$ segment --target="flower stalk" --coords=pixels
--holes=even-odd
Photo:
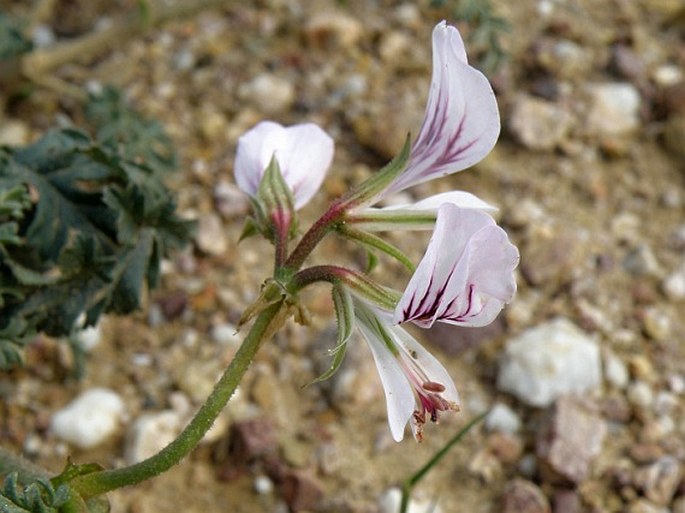
[[[235,391],[238,385],[263,342],[268,339],[283,325],[289,314],[284,302],[279,302],[268,307],[260,313],[230,364],[215,386],[211,394],[179,436],[160,452],[145,460],[127,467],[90,473],[75,479],[70,483],[73,489],[86,500],[124,486],[134,485],[163,473],[182,460],[200,441],[211,427],[221,411]]]

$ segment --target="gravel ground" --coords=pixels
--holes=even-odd
[[[314,288],[306,299],[314,315],[312,328],[290,325],[263,348],[236,396],[206,441],[182,465],[147,484],[111,493],[112,512],[263,512],[302,511],[384,513],[393,511],[390,488],[412,473],[476,414],[496,405],[484,425],[474,430],[416,490],[417,512],[437,501],[441,512],[573,512],[685,513],[685,318],[685,10],[681,0],[497,0],[494,9],[511,27],[500,36],[507,59],[488,75],[496,89],[504,128],[496,149],[473,169],[409,190],[412,199],[448,189],[467,190],[500,207],[497,218],[521,251],[517,297],[491,327],[475,330],[437,328],[416,334],[446,363],[464,399],[463,411],[426,428],[424,443],[393,442],[388,431],[383,393],[368,351],[360,339],[352,340],[344,368],[329,382],[301,388],[326,367],[326,350],[336,341],[332,307],[326,287]],[[329,132],[336,141],[336,158],[323,192],[301,212],[303,227],[336,195],[383,165],[400,147],[407,131],[418,132],[430,78],[432,26],[443,18],[457,23],[467,37],[475,27],[452,19],[452,9],[429,7],[428,2],[263,0],[250,5],[239,2],[146,33],[87,63],[62,67],[61,77],[80,83],[96,80],[121,86],[140,111],[163,122],[181,154],[181,171],[173,180],[183,214],[200,220],[194,247],[165,263],[162,287],[150,293],[147,310],[127,318],[108,317],[86,339],[93,344],[84,380],[67,380],[72,362],[64,344],[43,338],[30,348],[26,368],[0,376],[0,442],[56,472],[67,456],[114,466],[143,457],[175,433],[205,396],[241,341],[234,325],[271,269],[270,246],[253,238],[236,246],[248,205],[233,184],[231,172],[237,137],[263,118],[290,124],[312,120]],[[96,401],[111,420],[105,439],[85,448],[55,432],[55,414],[84,392],[105,388],[114,393]],[[40,90],[0,118],[0,142],[23,143],[37,136],[71,105],[50,91]],[[108,4],[72,0],[52,27],[57,35],[76,36],[115,13]],[[315,260],[359,262],[362,256],[331,240],[323,245]],[[377,275],[399,288],[409,278],[392,262],[381,262]],[[416,238],[393,234],[389,238],[417,260],[421,255]],[[485,46],[467,46],[475,66],[484,61]]]

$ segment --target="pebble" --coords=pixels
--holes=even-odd
[[[575,490],[559,490],[554,494],[553,501],[553,513],[579,513],[582,511],[581,502],[579,495]]]
[[[214,187],[214,200],[215,206],[221,216],[227,219],[232,219],[243,216],[249,211],[249,202],[245,194],[237,186],[225,181],[221,181]]]
[[[601,386],[601,366],[599,348],[595,341],[566,318],[558,318],[528,330],[507,343],[499,368],[497,380],[497,388],[502,391],[512,393],[521,401],[531,406],[544,407],[548,406],[561,396],[570,393],[584,393],[596,391]]]
[[[79,343],[82,349],[89,353],[90,352],[99,345],[102,339],[102,331],[101,326],[99,323],[95,325],[87,327],[76,332],[75,336]]]
[[[309,472],[297,470],[287,472],[281,484],[281,494],[292,512],[316,511],[318,506],[324,496],[323,486],[317,478]]]
[[[511,434],[516,433],[521,429],[521,420],[518,414],[510,407],[504,403],[498,402],[492,407],[485,420],[485,426],[487,430]]]
[[[22,146],[28,144],[30,137],[30,131],[28,125],[20,120],[8,119],[3,119],[0,125],[0,145],[15,146]]]
[[[295,101],[295,89],[293,84],[287,79],[268,73],[263,73],[255,77],[250,81],[243,84],[238,88],[238,95],[241,99],[249,101],[255,105],[260,111],[271,115],[287,111]]]
[[[685,263],[668,275],[662,282],[662,289],[667,297],[672,300],[681,300],[685,299]]]
[[[206,254],[217,256],[221,255],[227,251],[228,247],[228,242],[222,222],[219,216],[214,213],[207,213],[199,217],[196,240],[198,248]]]
[[[587,117],[587,129],[590,135],[599,136],[618,136],[630,133],[638,129],[640,125],[639,112],[641,101],[639,92],[632,84],[618,82],[614,83],[597,83],[589,85],[587,89],[589,100],[589,111]]]
[[[167,410],[160,412],[144,414],[137,418],[129,430],[127,437],[125,453],[126,461],[130,464],[137,463],[157,453],[172,441],[181,431],[186,417],[176,410]]]
[[[506,484],[503,496],[502,507],[503,513],[551,513],[550,503],[539,487],[532,482],[524,479],[516,478]]]
[[[232,461],[238,464],[248,463],[260,458],[276,452],[278,447],[277,435],[276,430],[271,420],[265,416],[252,419],[236,422],[231,427],[229,436],[230,440],[230,457]]]
[[[635,472],[634,480],[636,485],[641,489],[649,500],[658,505],[665,506],[670,504],[679,486],[682,476],[682,468],[680,463],[674,456],[666,455],[661,457],[652,464],[638,468]]]
[[[51,420],[51,430],[56,437],[82,449],[88,449],[101,444],[116,432],[125,414],[125,404],[119,395],[111,390],[103,388],[94,388],[84,392],[62,409],[54,413]]]
[[[379,501],[380,513],[400,513],[400,509],[402,492],[399,488],[394,487],[385,491],[381,496]],[[421,500],[414,498],[410,498],[408,506],[406,510],[407,513],[442,513],[442,508],[431,500]]]
[[[640,244],[627,254],[623,262],[623,267],[629,272],[635,276],[650,276],[659,277],[662,273],[661,267],[653,250],[645,244]]]
[[[262,475],[255,477],[253,486],[256,492],[260,495],[268,495],[272,493],[274,489],[274,483],[269,477]]]
[[[327,48],[338,47],[345,49],[349,49],[356,46],[363,35],[364,31],[364,26],[360,21],[344,12],[331,10],[317,13],[312,16],[305,25],[304,30],[305,38],[310,45]]]
[[[633,405],[646,410],[650,408],[654,400],[654,394],[650,385],[643,381],[638,380],[632,383],[628,388],[627,395],[629,402]]]
[[[604,352],[604,375],[608,383],[619,389],[623,389],[628,386],[630,379],[628,368],[621,358],[609,351]]]
[[[667,313],[656,307],[652,307],[644,310],[642,319],[644,332],[651,338],[658,341],[664,341],[670,337],[672,330],[672,324],[670,316]]]
[[[542,428],[538,433],[536,443],[536,452],[544,472],[551,481],[560,480],[578,485],[588,475],[592,460],[601,452],[607,431],[606,424],[593,409],[576,398],[569,396],[564,396],[557,401],[551,413],[545,420]]]
[[[239,346],[242,340],[242,336],[238,332],[236,326],[230,323],[225,323],[214,325],[211,331],[211,336],[214,341],[220,344],[235,348]]]
[[[639,499],[631,503],[627,510],[627,513],[670,513],[669,508],[661,507],[652,503],[653,502],[643,499]]]
[[[525,147],[536,150],[552,150],[562,143],[568,136],[573,124],[573,117],[557,104],[527,95],[522,94],[515,98],[509,118],[509,128],[513,134]]]

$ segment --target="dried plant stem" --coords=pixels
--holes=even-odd
[[[73,87],[49,75],[56,69],[65,64],[86,61],[138,35],[142,34],[152,27],[158,26],[171,20],[188,18],[204,10],[227,4],[229,0],[203,0],[166,2],[159,0],[141,0],[139,9],[122,16],[104,29],[89,33],[76,39],[59,43],[53,46],[32,51],[20,56],[17,65],[5,65],[2,82],[9,83],[17,82],[19,78],[16,74],[32,82],[37,83],[71,96],[80,96]],[[34,15],[44,18],[43,10],[51,10],[51,3],[47,0]]]

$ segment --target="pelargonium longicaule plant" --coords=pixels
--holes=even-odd
[[[519,258],[518,251],[491,216],[492,206],[468,192],[453,191],[425,198],[412,204],[378,207],[381,200],[415,185],[461,171],[480,161],[491,151],[499,135],[500,123],[495,95],[485,76],[468,64],[464,44],[457,29],[441,21],[433,30],[433,72],[424,121],[413,144],[408,140],[398,155],[385,167],[332,202],[308,230],[299,230],[297,211],[311,200],[322,184],[333,160],[334,142],[318,125],[304,124],[286,127],[272,121],[263,121],[239,138],[234,170],[236,184],[249,196],[253,210],[242,236],[262,235],[274,244],[274,274],[265,281],[256,300],[244,311],[240,325],[252,324],[234,358],[208,398],[176,440],[154,456],[130,466],[109,470],[83,466],[70,466],[53,482],[69,484],[75,512],[81,503],[113,489],[143,481],[169,469],[196,446],[230,398],[261,345],[291,317],[305,325],[310,317],[299,297],[303,288],[319,282],[330,283],[338,330],[330,368],[315,381],[328,378],[339,368],[352,332],[357,328],[371,349],[385,393],[390,431],[395,441],[401,441],[408,423],[416,440],[422,441],[425,422],[437,422],[442,412],[459,411],[460,401],[456,386],[444,366],[403,327],[409,322],[426,329],[436,322],[475,327],[488,325],[512,298],[516,289],[514,274]],[[306,265],[309,257],[323,238],[332,233],[372,251],[400,261],[411,273],[403,292],[375,281],[370,272],[336,264]],[[392,230],[434,230],[423,257],[417,264],[377,233]]]
[[[296,210],[309,201],[322,183],[333,157],[333,142],[318,126],[307,124],[285,127],[268,120],[259,124],[240,138],[235,165],[235,182],[252,199],[254,216],[247,233],[259,232],[270,239],[276,248],[275,271],[257,302],[247,312],[245,321],[275,301],[284,301],[303,322],[306,318],[297,296],[300,290],[313,282],[331,282],[338,324],[338,341],[332,366],[323,378],[329,377],[340,365],[350,333],[356,324],[371,348],[386,395],[390,429],[394,440],[401,441],[408,422],[416,439],[420,441],[426,420],[437,421],[441,411],[459,411],[459,397],[454,383],[442,365],[401,326],[409,321],[426,329],[436,322],[475,327],[490,324],[516,291],[514,272],[520,255],[487,211],[494,208],[470,193],[459,191],[442,193],[411,204],[381,208],[373,207],[382,199],[409,187],[465,169],[487,156],[498,138],[500,127],[496,98],[485,76],[468,64],[463,42],[457,29],[442,22],[433,31],[433,75],[424,121],[417,138],[381,171],[333,202],[288,254],[288,246],[295,233]],[[372,280],[366,273],[338,265],[302,266],[321,238],[332,232],[400,260],[414,273],[402,294]],[[424,257],[416,267],[403,253],[373,232],[385,230],[412,230],[434,229]]]

